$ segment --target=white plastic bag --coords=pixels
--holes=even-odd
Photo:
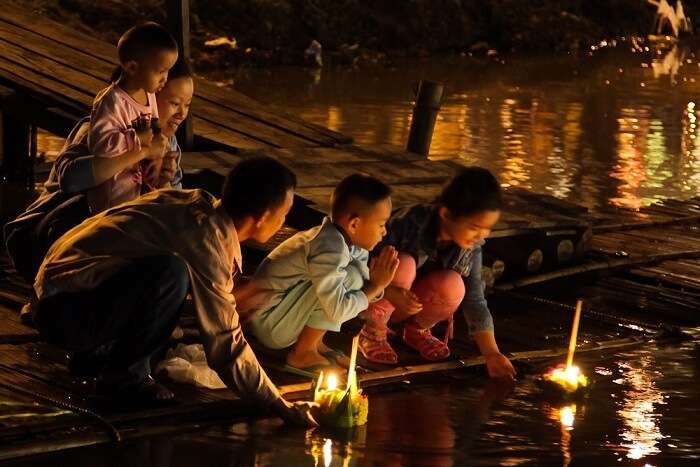
[[[221,389],[226,387],[217,374],[208,366],[204,350],[202,344],[197,344],[187,345],[180,343],[173,349],[169,349],[165,358],[157,365],[156,372],[165,371],[171,379],[177,382],[184,383],[193,384],[197,386],[212,389]]]

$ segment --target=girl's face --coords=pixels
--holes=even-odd
[[[161,125],[162,133],[168,138],[175,134],[179,125],[184,121],[188,114],[193,95],[194,86],[192,78],[188,77],[181,77],[172,80],[168,80],[164,87],[158,92],[157,97],[158,112]]]
[[[124,64],[123,67],[133,86],[143,89],[149,93],[153,93],[157,92],[163,88],[167,82],[168,72],[176,62],[178,57],[178,52],[171,50],[158,50],[139,60],[132,60]]]
[[[493,211],[483,211],[467,216],[453,216],[448,209],[444,207],[439,208],[440,225],[439,240],[447,241],[451,241],[458,245],[461,249],[470,249],[477,243],[489,236],[493,227],[498,221],[500,217],[501,211],[497,210]]]

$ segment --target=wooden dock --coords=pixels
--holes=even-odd
[[[672,334],[672,325],[697,325],[700,321],[700,244],[700,200],[670,201],[637,211],[613,210],[599,214],[555,198],[518,190],[506,192],[507,212],[487,243],[485,261],[492,310],[501,347],[517,361],[559,357],[564,352],[573,302],[579,296],[586,298],[580,353],[637,344]],[[193,108],[196,150],[183,156],[187,184],[218,192],[223,175],[239,160],[263,153],[287,163],[299,176],[298,198],[289,224],[266,245],[248,245],[245,255],[250,265],[290,234],[315,224],[327,209],[330,192],[340,178],[355,172],[378,175],[392,185],[396,206],[431,200],[458,165],[452,161],[431,161],[394,147],[359,147],[349,138],[254,101],[231,89],[219,88],[198,78]],[[20,455],[182,430],[249,414],[251,409],[228,390],[210,391],[182,385],[172,385],[180,401],[175,407],[153,410],[122,410],[92,395],[89,385],[74,380],[65,370],[66,354],[40,342],[36,331],[20,322],[19,310],[28,298],[30,289],[2,257],[0,267],[0,411],[0,460]],[[77,119],[87,114],[94,94],[104,86],[117,59],[114,47],[28,12],[6,5],[0,10],[0,109],[32,127],[38,126],[64,136]],[[481,362],[459,318],[451,359],[437,364],[423,365],[413,352],[396,342],[402,363],[397,369],[362,363],[365,370],[360,379],[365,387],[399,381],[417,374],[479,366]],[[281,353],[258,351],[273,378],[291,398],[306,396],[307,382],[276,371],[281,361]],[[331,343],[345,350],[359,323],[351,320]],[[193,316],[185,315],[180,322],[190,340],[195,334]]]
[[[683,203],[672,202],[672,212],[656,205],[638,213],[623,211],[615,218],[599,219],[600,232],[592,235],[593,250],[582,263],[556,277],[529,276],[530,282],[501,282],[492,289],[489,298],[501,349],[509,354],[523,374],[529,369],[524,363],[541,360],[557,361],[564,357],[575,298],[584,297],[585,305],[578,353],[602,351],[647,343],[651,340],[678,339],[683,337],[677,326],[698,326],[700,322],[700,253],[696,234],[699,228],[700,198]],[[39,452],[112,441],[117,435],[122,439],[195,429],[203,424],[220,422],[252,413],[230,390],[206,390],[180,384],[170,384],[180,402],[174,407],[152,410],[122,410],[94,396],[89,386],[70,376],[65,366],[66,354],[39,341],[36,331],[20,323],[19,310],[28,297],[29,286],[16,275],[8,264],[3,264],[0,281],[0,399],[15,404],[3,409],[3,418],[0,424],[1,459]],[[472,343],[467,340],[463,320],[456,319],[456,338],[450,343],[454,355],[445,362],[426,364],[398,341],[393,342],[400,356],[400,366],[395,368],[362,362],[360,381],[370,392],[373,385],[387,385],[425,374],[480,367],[483,362]],[[277,371],[283,361],[283,354],[256,347],[256,351],[272,378],[291,399],[308,397],[309,381]],[[347,351],[350,339],[362,323],[354,320],[345,324],[340,334],[330,336],[329,344]],[[180,319],[189,343],[196,334],[194,317],[188,314]],[[628,221],[649,215],[649,220],[634,227]],[[436,333],[441,336],[443,329],[438,325]],[[598,267],[606,261],[609,267]]]

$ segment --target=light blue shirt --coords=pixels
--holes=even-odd
[[[363,290],[352,290],[347,287],[348,266],[352,263],[355,269],[360,271],[365,282],[369,280],[368,251],[350,244],[336,225],[326,216],[321,225],[296,234],[282,243],[269,254],[259,266],[255,274],[255,280],[258,286],[264,289],[261,305],[257,307],[260,311],[268,310],[278,305],[287,292],[302,282],[309,281],[314,289],[320,304],[330,320],[337,322],[344,322],[355,317],[361,312],[367,309],[369,301]]]

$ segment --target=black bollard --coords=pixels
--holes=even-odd
[[[422,80],[418,85],[415,105],[413,110],[411,126],[406,151],[428,156],[437,117],[440,107],[444,88],[443,84],[435,82]]]
[[[168,21],[168,27],[171,33],[178,43],[179,52],[180,56],[189,62],[191,57],[190,36],[190,0],[166,0],[166,6]],[[181,148],[186,151],[192,151],[194,143],[193,123],[191,111],[187,118],[181,123],[176,135]]]

